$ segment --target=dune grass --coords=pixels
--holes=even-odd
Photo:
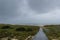
[[[17,39],[22,40],[23,40],[29,36],[29,35],[34,36],[39,30],[39,26],[35,26],[27,25],[16,25],[4,24],[0,24],[0,38],[7,37],[12,37],[16,36]]]
[[[48,40],[56,39],[60,40],[60,25],[45,25],[44,27],[44,31],[48,37],[50,39]]]

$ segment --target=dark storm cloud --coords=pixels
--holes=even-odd
[[[18,1],[16,0],[0,0],[0,23],[12,23],[13,19],[15,19],[18,15],[17,11],[18,9]]]
[[[16,16],[17,12],[17,4],[16,0],[0,0],[0,15],[2,18],[6,18],[4,17],[8,18]]]
[[[29,4],[32,9],[40,13],[43,13],[48,12],[56,8],[56,7],[60,7],[60,0],[29,0]]]
[[[0,23],[5,23],[18,24],[40,24],[38,25],[42,24],[40,25],[47,24],[59,24],[60,22],[59,23],[60,19],[60,0],[0,0]]]

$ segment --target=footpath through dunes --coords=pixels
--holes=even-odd
[[[47,36],[44,34],[46,33],[44,33],[42,28],[40,28],[39,33],[38,31],[37,35],[34,35],[36,36],[32,39],[35,40],[48,40]]]

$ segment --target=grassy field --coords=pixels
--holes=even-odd
[[[35,26],[27,25],[16,25],[4,24],[0,24],[0,38],[6,37],[10,37],[11,38],[15,37],[20,40],[24,40],[29,36],[34,36],[39,30],[39,26]]]
[[[49,39],[50,40],[60,40],[60,25],[45,25],[44,27],[44,31],[48,37]]]

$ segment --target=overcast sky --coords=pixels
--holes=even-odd
[[[35,24],[33,25],[37,24],[35,25],[39,24],[37,25],[51,24],[60,24],[60,0],[0,0],[0,23],[14,24]]]

